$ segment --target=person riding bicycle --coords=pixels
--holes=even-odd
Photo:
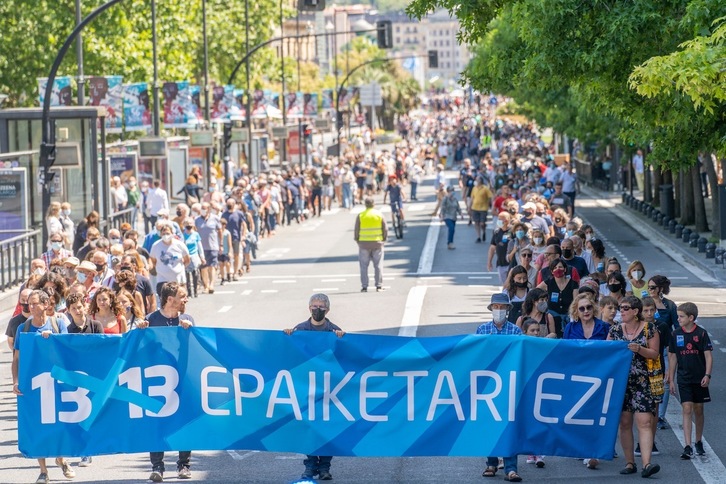
[[[383,203],[385,204],[390,193],[390,202],[392,217],[395,226],[395,215],[398,211],[402,224],[404,220],[403,203],[405,200],[405,196],[402,188],[398,183],[398,178],[394,175],[389,176],[389,183],[385,190]]]

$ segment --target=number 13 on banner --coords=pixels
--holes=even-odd
[[[32,380],[32,390],[40,390],[41,424],[55,424],[56,420],[62,423],[81,423],[92,414],[95,399],[88,397],[92,391],[97,397],[110,393],[110,398],[128,402],[129,418],[141,418],[145,415],[151,417],[167,417],[173,415],[179,408],[180,399],[176,390],[179,382],[179,375],[174,367],[166,365],[155,365],[143,369],[143,378],[141,367],[131,367],[118,375],[118,382],[98,379],[80,371],[64,371],[62,379],[53,377],[49,371],[36,375]],[[60,391],[60,399],[63,403],[75,405],[75,410],[56,411],[56,384],[64,384],[70,386],[76,386],[76,390]],[[115,386],[108,393],[108,385]],[[163,405],[157,398],[163,398]],[[149,408],[160,408],[155,411]],[[145,385],[147,394],[143,392]]]

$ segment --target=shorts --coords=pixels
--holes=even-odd
[[[205,263],[200,267],[204,268],[209,267],[218,267],[218,260],[219,252],[211,250],[204,250]]]
[[[332,185],[324,185],[322,189],[322,195],[328,197],[332,197],[334,193],[334,189]]]
[[[396,200],[394,201],[390,201],[390,203],[391,211],[395,213],[396,212],[403,209],[403,204],[401,200]]]
[[[227,254],[219,254],[218,259],[219,262],[224,263],[229,262],[230,260],[230,256]]]
[[[681,403],[687,402],[696,403],[705,403],[711,401],[710,393],[708,387],[703,387],[699,384],[678,384],[679,395]]]
[[[240,252],[240,240],[233,240],[232,243],[232,254],[235,255],[239,254]]]
[[[487,218],[488,214],[488,211],[486,211],[472,210],[472,216],[473,222],[478,223],[482,223],[482,224],[486,223]]]

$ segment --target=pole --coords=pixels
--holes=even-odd
[[[296,39],[297,61],[297,87],[298,93],[301,89],[301,74],[300,59],[302,55],[300,45],[300,12],[298,9],[296,20],[296,33],[297,37]],[[307,163],[307,152],[303,153],[303,144],[306,148],[308,143],[303,143],[302,118],[298,118],[298,149],[300,154],[301,164],[302,165],[303,154]]]
[[[83,41],[82,36],[79,32],[76,45],[76,51],[78,70],[78,102],[79,106],[83,106],[85,102],[84,98],[85,94],[84,64],[83,57]],[[75,5],[76,27],[80,24],[82,19],[81,0],[76,0]]]
[[[156,0],[151,0],[152,39],[153,80],[153,133],[157,138],[160,134],[160,113],[159,92],[158,69],[157,35],[156,14]]]
[[[42,185],[43,189],[42,200],[42,214],[47,213],[51,200],[50,190],[52,179],[50,170],[55,160],[55,133],[54,124],[52,129],[50,117],[50,106],[54,81],[63,59],[74,41],[85,26],[103,12],[123,0],[110,0],[94,10],[76,26],[59,50],[49,73],[44,95],[41,125],[42,132],[39,164],[42,169]],[[47,229],[47,224],[43,223],[43,244],[47,241],[48,236]]]
[[[208,73],[209,69],[208,56],[207,21],[206,8],[207,4],[206,0],[202,0],[202,23],[203,45],[203,80],[204,84],[203,88],[204,92],[204,108],[205,120],[208,126],[211,127],[209,97],[209,82]],[[206,172],[209,183],[212,184],[212,174],[211,167],[214,157],[214,149],[205,148],[205,154],[207,158],[207,168]],[[225,171],[225,179],[227,175]]]
[[[246,120],[248,132],[247,153],[246,159],[249,169],[251,166],[252,129],[251,110],[251,96],[250,71],[249,56],[250,52],[249,35],[249,0],[245,0],[245,37],[246,53],[245,57],[246,63],[246,104],[245,108],[246,112]],[[232,84],[233,79],[237,69],[236,67],[228,84]]]
[[[284,50],[285,43],[281,42],[280,50],[281,62],[281,73],[282,95],[283,102],[282,103],[282,116],[283,126],[287,128],[287,119],[285,101],[286,96],[285,93],[286,89],[285,76],[285,54]],[[287,158],[287,134],[282,142],[281,140],[281,153],[280,166]],[[284,28],[283,5],[284,0],[280,0],[280,37],[284,39]]]
[[[336,128],[336,137],[335,142],[338,146],[338,152],[339,150],[340,136],[339,127],[338,129],[339,121],[338,119],[339,113],[337,108],[338,104],[337,97],[339,93],[339,81],[338,77],[337,54],[337,42],[338,38],[337,27],[337,9],[338,8],[334,7],[334,23],[333,21],[334,26],[333,33],[334,33],[333,40],[333,58],[335,83],[336,103],[336,117],[335,122]]]

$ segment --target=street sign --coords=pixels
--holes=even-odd
[[[138,140],[139,142],[139,156],[143,158],[150,157],[167,157],[167,140],[164,138],[143,138]]]
[[[364,106],[382,106],[382,92],[381,85],[377,83],[371,83],[360,87],[359,94],[360,104]]]
[[[211,130],[189,130],[190,146],[197,147],[205,147],[210,148],[214,146],[214,132]]]
[[[316,129],[323,130],[329,130],[330,128],[330,120],[328,119],[316,119],[314,124]]]
[[[230,141],[232,142],[245,143],[249,142],[249,133],[247,128],[232,128]]]
[[[272,127],[272,134],[273,138],[278,139],[283,139],[287,138],[288,133],[288,129],[287,126],[276,126]]]

